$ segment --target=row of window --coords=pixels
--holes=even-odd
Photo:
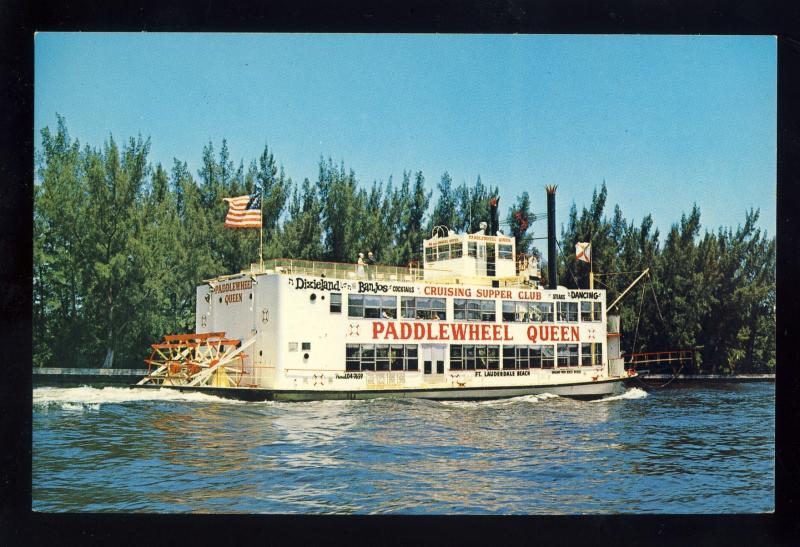
[[[350,294],[348,297],[348,316],[358,318],[389,318],[393,319],[397,317],[397,301],[395,296],[384,296],[356,295]]]
[[[446,320],[446,302],[444,298],[416,297],[401,297],[401,318],[410,319]]]
[[[461,243],[455,243],[449,244],[446,243],[435,246],[425,248],[425,260],[428,262],[433,262],[461,258],[463,255],[463,247]]]
[[[502,370],[521,370],[535,368],[551,369],[557,367],[579,367],[579,345],[580,347],[580,365],[585,366],[601,365],[602,361],[602,345],[598,343],[509,346],[502,346],[502,361],[500,357],[500,345],[450,345],[450,370],[456,371],[481,370],[499,370],[502,366]],[[346,371],[418,371],[418,345],[409,345],[346,344]],[[430,373],[429,364],[426,363],[426,373]],[[437,372],[442,373],[444,367],[438,367]]]
[[[463,245],[461,241],[457,243],[445,243],[425,248],[425,258],[426,262],[432,262],[462,258],[463,256]],[[499,244],[497,247],[497,258],[501,260],[513,260],[513,255],[512,244]],[[467,242],[467,257],[477,257],[477,242]]]
[[[465,299],[454,299],[454,316],[455,320],[492,322],[496,322],[496,310],[495,301],[489,300]]]
[[[502,346],[502,369],[507,370],[538,368],[571,367],[579,367],[579,345],[581,346],[580,364],[584,366],[598,365],[602,363],[602,345],[598,343],[575,344]],[[450,345],[450,370],[496,370],[500,368],[501,361],[498,356],[499,347],[487,345]]]
[[[348,318],[397,318],[397,300],[395,296],[352,295],[348,296]],[[502,322],[554,322],[554,307],[552,302],[536,302],[502,301]],[[446,302],[444,298],[414,297],[403,297],[401,299],[401,318],[408,319],[447,320]],[[496,306],[494,300],[464,299],[454,299],[454,319],[464,321],[496,322]],[[584,322],[595,322],[602,321],[602,302],[582,301],[580,305],[580,319]],[[556,302],[556,319],[560,322],[578,322],[578,302]],[[330,312],[341,313],[341,293],[330,293]]]
[[[418,371],[418,345],[385,345],[363,344],[346,344],[346,371]]]

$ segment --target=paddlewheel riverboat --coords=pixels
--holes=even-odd
[[[543,287],[535,258],[517,260],[514,239],[496,230],[496,201],[490,231],[485,228],[476,233],[456,233],[440,226],[424,243],[422,267],[367,266],[287,259],[268,260],[239,273],[207,280],[196,289],[196,333],[165,336],[163,341],[152,346],[148,375],[136,385],[197,391],[246,400],[300,400],[411,397],[435,399],[483,399],[547,393],[576,398],[597,398],[615,393],[629,377],[620,354],[619,316],[607,315],[605,290],[571,290],[557,284],[554,270],[548,287]],[[555,187],[548,187],[549,263],[555,264]]]

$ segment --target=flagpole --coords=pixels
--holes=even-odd
[[[261,192],[260,207],[260,212],[261,218],[260,227],[259,232],[260,230],[259,255],[259,262],[260,270],[263,271],[263,192]]]
[[[589,284],[589,290],[593,290],[594,286],[593,273],[593,250],[591,246],[593,239],[592,235],[589,242],[589,261],[590,265]]]

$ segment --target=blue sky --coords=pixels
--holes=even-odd
[[[522,191],[530,192],[535,213],[544,211],[544,184],[558,183],[558,223],[565,222],[570,204],[588,205],[593,190],[606,180],[609,216],[618,203],[627,219],[638,222],[649,212],[663,233],[697,202],[704,228],[738,225],[750,207],[761,209],[760,227],[775,234],[776,170],[776,39],[766,36],[389,35],[71,33],[38,33],[35,38],[35,144],[39,146],[41,128],[56,125],[56,112],[65,117],[71,136],[98,148],[111,134],[119,142],[140,133],[151,138],[151,161],[171,168],[174,157],[186,162],[196,176],[204,144],[212,141],[216,151],[225,137],[233,159],[251,161],[268,145],[293,181],[316,180],[320,155],[353,168],[363,186],[375,180],[401,179],[403,170],[422,170],[432,190],[446,169],[455,183],[481,181],[500,187],[502,215]],[[547,228],[543,224],[533,226],[541,236]]]

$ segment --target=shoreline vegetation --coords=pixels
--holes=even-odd
[[[212,143],[204,146],[202,164],[195,174],[178,158],[169,167],[149,162],[150,140],[137,136],[119,146],[111,136],[99,149],[70,138],[64,119],[59,115],[56,129],[43,128],[35,159],[33,265],[33,367],[138,368],[152,344],[167,334],[194,331],[195,286],[200,280],[246,268],[258,255],[259,231],[223,228],[227,206],[222,198],[263,190],[264,258],[291,258],[354,263],[359,252],[374,251],[380,264],[405,266],[420,259],[422,240],[439,224],[458,231],[477,232],[481,221],[489,221],[489,199],[499,196],[498,186],[485,185],[479,176],[474,184],[455,185],[447,171],[438,179],[435,203],[422,172],[404,171],[401,180],[359,182],[354,171],[320,158],[317,179],[295,182],[285,173],[266,144],[260,157],[235,164],[224,139],[217,153]],[[591,241],[597,288],[606,288],[611,302],[644,268],[652,273],[627,295],[621,307],[622,349],[628,353],[695,348],[696,362],[682,374],[760,374],[775,373],[775,239],[756,227],[759,211],[750,210],[739,227],[701,231],[700,210],[696,205],[673,224],[663,239],[649,214],[637,224],[625,219],[618,205],[609,215],[606,209],[606,183],[593,193],[590,206],[579,211],[574,203],[559,236],[558,276],[560,284],[573,288],[588,287],[588,266],[574,259],[575,242]],[[501,196],[511,205],[501,217],[501,230],[515,238],[518,251],[542,257],[534,243],[534,210],[544,213],[545,205],[525,192],[518,196]],[[546,229],[536,225],[538,238]]]

